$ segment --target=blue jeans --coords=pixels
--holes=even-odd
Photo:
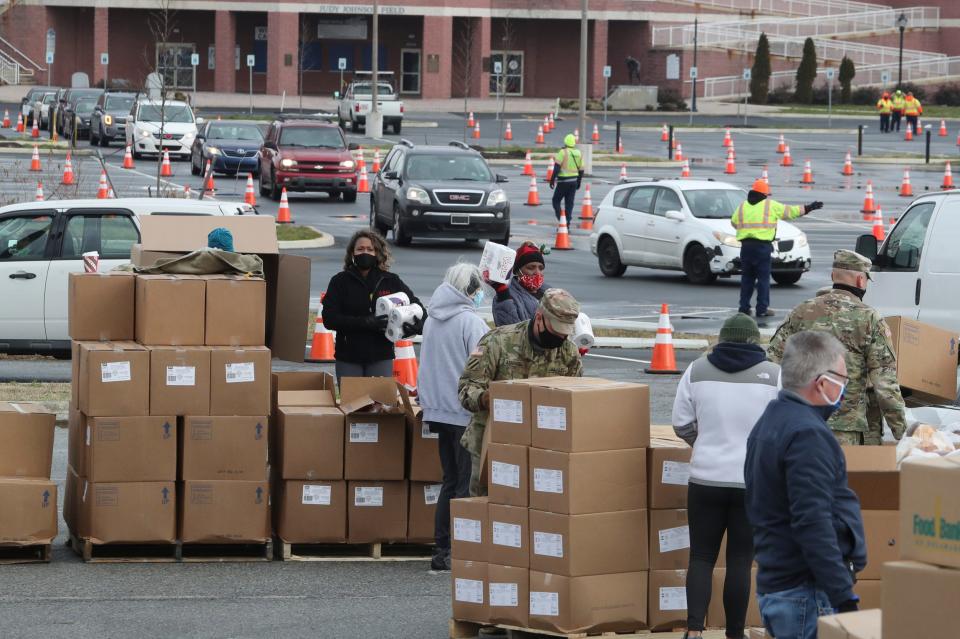
[[[751,308],[751,300],[755,286],[757,293],[757,302],[756,306],[757,316],[761,315],[769,308],[770,294],[770,281],[773,246],[771,242],[751,241],[742,242],[740,258],[742,272],[739,311],[745,313],[749,313]]]
[[[818,617],[835,614],[826,593],[809,585],[805,585],[791,589],[774,593],[758,595],[761,617],[767,632],[777,639],[816,639]]]

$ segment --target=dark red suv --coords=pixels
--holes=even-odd
[[[271,124],[266,134],[261,150],[259,184],[261,195],[268,195],[275,200],[280,200],[282,187],[291,192],[327,192],[332,198],[342,195],[345,202],[355,202],[357,195],[357,168],[350,149],[338,124],[334,121],[298,116],[278,119]]]

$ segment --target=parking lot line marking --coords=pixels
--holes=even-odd
[[[623,361],[627,362],[636,363],[640,363],[649,364],[652,362],[645,360],[605,355],[603,355],[592,353],[587,353],[586,356],[589,357],[594,357],[603,359]]]

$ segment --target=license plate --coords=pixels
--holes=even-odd
[[[470,225],[470,219],[469,215],[451,215],[451,225]]]

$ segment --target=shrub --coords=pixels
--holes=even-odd
[[[817,73],[817,62],[815,45],[812,38],[807,37],[804,43],[802,58],[796,73],[796,84],[795,97],[796,101],[802,104],[811,104],[813,84]]]
[[[770,55],[769,42],[764,32],[759,37],[755,55],[755,60],[752,67],[750,85],[750,101],[754,104],[766,104],[768,100],[769,88],[769,81],[771,73]]]
[[[956,83],[951,83],[940,86],[931,100],[936,104],[946,106],[960,106],[960,84]]]
[[[676,89],[668,88],[660,88],[658,91],[658,110],[663,111],[683,111],[687,109],[687,105],[680,94]]]
[[[905,95],[909,92],[913,93],[914,97],[922,103],[926,101],[927,95],[925,87],[912,83],[906,82],[901,85],[901,89]]]
[[[788,84],[782,84],[769,92],[767,99],[767,104],[776,105],[783,105],[793,102],[793,92]]]
[[[864,105],[875,106],[882,93],[881,89],[873,87],[861,87],[852,91],[851,96],[851,103],[855,105]]]
[[[842,88],[841,95],[841,101],[849,104],[851,96],[851,84],[853,79],[856,75],[855,65],[848,57],[844,56],[841,62],[838,75],[840,84]]]

